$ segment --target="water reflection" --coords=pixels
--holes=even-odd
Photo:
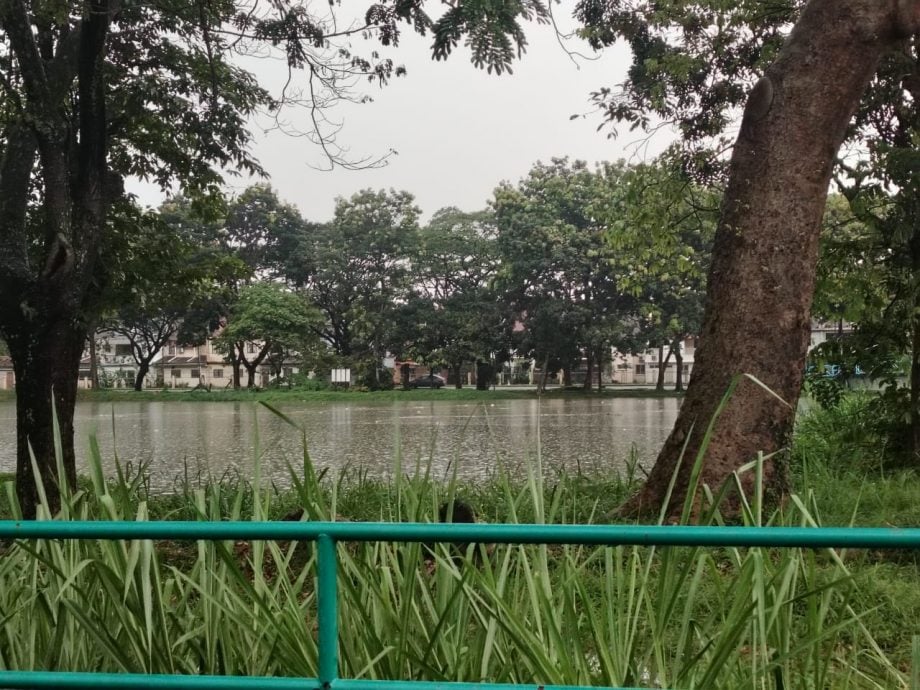
[[[545,471],[609,468],[622,468],[634,444],[643,463],[650,463],[675,420],[679,401],[669,398],[623,398],[598,400],[516,400],[491,403],[422,401],[390,404],[338,403],[282,406],[282,410],[305,429],[311,456],[318,468],[328,468],[335,474],[347,466],[375,476],[390,476],[399,458],[404,471],[430,464],[434,477],[446,477],[455,471],[462,480],[477,480],[491,475],[500,465],[517,474],[540,452]],[[302,462],[300,433],[267,410],[248,403],[123,402],[119,403],[79,403],[76,414],[78,463],[83,467],[90,433],[97,434],[108,472],[114,472],[115,449],[122,463],[147,464],[155,491],[169,491],[182,476],[218,478],[228,473],[251,477],[255,456],[262,456],[262,475],[281,485],[289,484],[289,464],[298,468]],[[0,406],[0,471],[13,471],[15,460],[15,404],[3,402]]]

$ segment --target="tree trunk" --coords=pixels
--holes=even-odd
[[[8,333],[8,343],[16,377],[16,402],[17,456],[16,487],[22,513],[26,519],[34,519],[38,502],[37,482],[29,452],[31,447],[48,499],[48,508],[52,515],[60,509],[60,481],[65,481],[74,489],[76,482],[73,423],[80,361],[87,335],[83,329],[73,325],[74,319],[59,314],[41,324],[31,323],[16,331]],[[54,423],[55,414],[59,425],[64,478],[58,478],[55,450]]]
[[[134,383],[134,390],[138,392],[142,391],[145,378],[149,371],[150,367],[150,360],[146,360],[138,363],[138,369]]]
[[[592,354],[589,350],[586,355],[586,369],[585,378],[583,384],[583,389],[586,391],[590,391],[592,387],[593,367],[593,358]]]
[[[258,365],[245,362],[244,363],[247,373],[247,389],[255,389],[255,384],[256,370],[258,369]]]
[[[915,31],[920,21],[920,4],[914,0],[810,0],[776,60],[750,94],[732,157],[729,179],[713,249],[703,327],[692,379],[675,424],[643,488],[620,509],[624,514],[653,513],[661,507],[672,475],[679,473],[667,512],[674,515],[684,502],[694,461],[710,422],[714,429],[702,461],[700,481],[713,487],[722,484],[736,468],[754,458],[760,450],[769,455],[786,447],[805,368],[820,230],[832,168],[850,120],[883,54]],[[779,452],[766,463],[764,480],[768,493],[778,497],[788,489],[784,456]],[[725,409],[715,418],[717,409],[735,377],[740,381]],[[754,376],[773,392],[768,392],[744,374]],[[745,490],[753,483],[745,476]]]
[[[455,364],[451,369],[454,380],[455,389],[463,389],[463,383],[461,377],[461,372],[462,364]]]
[[[598,392],[602,392],[604,387],[602,378],[604,366],[606,363],[604,359],[604,349],[599,350],[596,358],[597,382],[597,388]]]
[[[232,384],[235,391],[241,389],[241,370],[245,344],[235,343],[229,346],[229,353],[225,356],[231,367],[232,375]]]
[[[408,390],[409,386],[410,366],[404,363],[400,367],[400,371],[401,383],[403,390]]]
[[[562,386],[565,388],[571,387],[572,383],[571,368],[568,366],[564,366],[562,372]]]
[[[494,370],[491,363],[479,360],[476,363],[476,390],[489,390],[494,374]]]
[[[97,351],[95,337],[95,328],[90,329],[88,341],[89,345],[89,357],[90,359],[89,366],[90,386],[92,390],[98,390],[99,386],[98,367]]]
[[[548,370],[547,372],[549,358],[546,357],[543,363],[540,380],[538,386],[538,393],[544,393],[546,389],[546,383],[548,374]]]
[[[673,348],[669,346],[667,354],[662,358],[664,351],[664,345],[659,345],[659,367],[656,385],[656,391],[663,391],[664,389],[667,365],[673,353]]]
[[[681,340],[678,336],[673,342],[672,347],[675,357],[676,374],[675,383],[675,391],[680,392],[684,391],[683,378],[683,358],[681,346]]]
[[[910,460],[915,464],[920,458],[920,290],[916,284],[920,279],[920,229],[915,228],[909,244],[911,253],[913,279],[915,283],[913,291],[913,305],[911,323],[911,356],[910,379]]]
[[[915,464],[920,458],[920,315],[917,310],[920,309],[920,295],[915,297],[914,314],[912,321],[912,340],[910,382],[910,412],[911,435],[911,459]]]

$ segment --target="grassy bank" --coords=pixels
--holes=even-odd
[[[481,392],[470,386],[462,389],[444,388],[439,390],[421,389],[382,391],[316,390],[293,389],[241,390],[225,389],[208,391],[204,390],[153,390],[137,392],[123,389],[88,391],[82,389],[79,393],[79,400],[101,402],[141,401],[223,402],[318,403],[349,401],[388,403],[403,401],[488,401],[524,399],[587,399],[669,397],[680,395],[672,391],[657,391],[652,388],[619,388],[611,386],[600,392],[583,390],[576,388],[553,388],[540,395],[532,388],[509,386]],[[12,399],[12,394],[7,394],[0,399]]]

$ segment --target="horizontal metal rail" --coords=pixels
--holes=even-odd
[[[647,526],[635,525],[582,525],[349,522],[152,521],[146,522],[111,521],[0,521],[0,539],[134,540],[139,539],[168,540],[298,540],[313,541],[325,534],[335,541],[370,542],[412,542],[549,544],[740,547],[920,549],[920,528],[859,528]]]
[[[390,690],[401,688],[420,690],[589,690],[581,686],[496,684],[425,681],[393,681],[338,678],[337,542],[410,542],[556,544],[715,547],[920,549],[920,528],[705,527],[689,526],[377,523],[328,522],[58,521],[0,521],[0,539],[133,540],[296,540],[317,542],[318,678],[298,678],[172,675],[33,671],[0,671],[0,688],[58,688],[208,690]]]

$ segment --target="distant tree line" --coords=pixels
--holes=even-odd
[[[256,369],[274,354],[297,353],[305,367],[322,375],[334,366],[352,366],[361,384],[371,388],[392,386],[393,374],[380,369],[386,354],[432,367],[449,367],[458,388],[463,366],[475,367],[477,386],[488,387],[497,369],[514,354],[535,359],[544,375],[587,364],[586,388],[602,384],[600,373],[613,347],[626,354],[657,346],[680,361],[680,341],[698,330],[717,202],[715,193],[692,185],[667,158],[648,165],[608,164],[592,170],[583,162],[560,159],[537,164],[519,184],[500,183],[486,209],[470,213],[451,207],[438,210],[424,225],[412,195],[404,191],[365,190],[337,202],[331,222],[310,222],[266,184],[256,184],[225,203],[202,208],[179,196],[166,201],[156,212],[141,213],[118,279],[106,293],[107,307],[97,327],[122,334],[129,340],[138,369],[135,385],[139,390],[157,352],[173,337],[192,346],[213,335],[232,368],[234,386],[254,386]]]

